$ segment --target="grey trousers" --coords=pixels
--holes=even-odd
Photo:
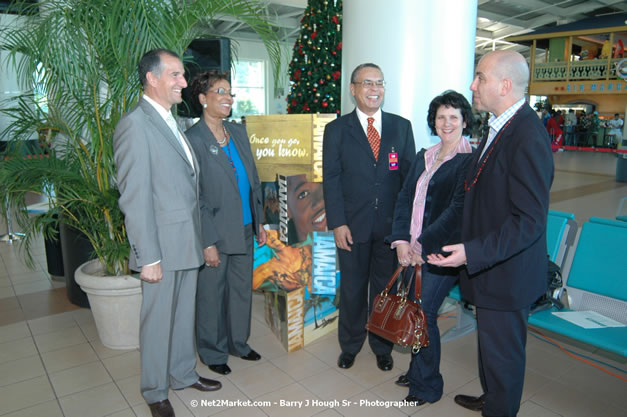
[[[198,353],[203,363],[210,365],[226,364],[229,353],[238,356],[245,356],[252,350],[248,345],[251,323],[252,292],[253,238],[252,226],[248,224],[245,228],[245,233],[247,252],[243,254],[229,254],[219,253],[220,263],[217,267],[202,266],[199,275],[196,300],[196,340]]]
[[[194,340],[195,298],[198,269],[178,271],[163,271],[163,279],[156,283],[142,282],[143,298],[140,315],[141,393],[148,404],[168,399],[168,388],[181,389],[191,385],[198,381],[199,376],[196,372],[196,354]]]

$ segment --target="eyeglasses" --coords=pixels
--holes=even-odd
[[[210,90],[209,92],[215,93],[219,95],[229,95],[233,98],[237,95],[233,93],[232,94],[232,90],[227,90],[223,88],[219,88],[216,90]]]
[[[353,84],[357,85],[361,85],[365,88],[369,88],[373,87],[380,88],[384,88],[385,86],[385,81],[383,80],[379,80],[375,81],[371,80],[364,80],[360,82],[353,82]]]

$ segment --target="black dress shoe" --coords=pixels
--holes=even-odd
[[[398,378],[395,382],[396,385],[404,387],[409,387],[410,383],[407,375],[403,374],[398,377]]]
[[[204,392],[213,391],[219,390],[223,385],[218,381],[217,381],[202,377],[199,377],[199,380],[195,383],[188,387]]]
[[[421,399],[411,394],[406,397],[405,397],[404,401],[407,402],[413,403],[412,406],[420,406],[426,403],[427,401]]]
[[[390,354],[386,354],[384,355],[376,355],[377,365],[380,369],[384,371],[388,371],[392,369],[393,367],[393,359],[391,355]]]
[[[337,363],[339,368],[347,369],[353,366],[355,358],[355,355],[347,352],[342,352],[339,357]]]
[[[148,404],[152,417],[175,417],[174,411],[168,399],[162,401],[150,404]]]
[[[251,349],[251,350],[247,355],[243,356],[241,356],[241,360],[242,359],[250,361],[257,361],[261,359],[261,355],[260,355],[255,351]]]
[[[220,374],[225,375],[232,373],[230,367],[226,364],[219,364],[217,365],[208,365],[208,368],[213,371]]]
[[[477,397],[465,395],[456,395],[454,398],[454,402],[461,406],[470,410],[477,411],[482,411],[484,403],[484,395]]]

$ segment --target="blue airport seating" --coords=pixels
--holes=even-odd
[[[592,217],[582,228],[570,271],[564,286],[566,290],[570,304],[569,308],[560,311],[593,311],[619,322],[626,326],[586,329],[554,315],[555,308],[539,312],[530,316],[529,321],[530,325],[540,327],[601,349],[627,357],[627,259],[624,252],[627,239],[627,222]]]

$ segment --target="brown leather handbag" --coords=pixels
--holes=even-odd
[[[421,348],[429,345],[426,316],[420,304],[421,300],[421,266],[415,266],[415,298],[418,302],[407,299],[412,279],[405,285],[404,281],[401,277],[401,284],[397,294],[388,294],[398,278],[405,271],[405,267],[399,266],[382,292],[375,297],[371,314],[365,327],[369,331],[387,340],[404,347],[411,346],[414,354],[418,353]]]

